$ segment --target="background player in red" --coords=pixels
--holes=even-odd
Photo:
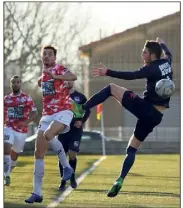
[[[10,82],[10,86],[12,90],[11,94],[5,96],[4,101],[5,122],[4,133],[4,171],[6,178],[6,185],[10,185],[10,170],[14,168],[16,165],[19,154],[23,149],[24,148],[25,140],[27,136],[28,128],[28,124],[34,120],[36,118],[37,114],[37,110],[34,103],[33,102],[31,97],[21,91],[21,80],[19,76],[16,75],[11,78]]]
[[[62,144],[57,140],[56,136],[61,133],[65,133],[69,131],[71,122],[73,117],[72,106],[72,101],[70,97],[69,90],[66,85],[65,81],[74,81],[78,78],[65,67],[56,63],[56,58],[57,50],[52,46],[45,46],[41,53],[42,62],[43,64],[42,75],[39,82],[39,86],[41,83],[42,97],[43,108],[42,117],[38,129],[38,133],[36,141],[35,150],[34,175],[33,188],[33,192],[29,198],[24,201],[27,203],[42,202],[43,199],[42,194],[42,187],[44,172],[44,156],[48,147],[48,143],[50,145],[54,152],[56,152],[63,167],[63,178],[66,180],[70,179],[73,172],[73,170],[69,164],[66,157]]]

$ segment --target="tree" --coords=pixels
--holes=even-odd
[[[40,50],[42,45],[50,44],[58,46],[58,52],[57,59],[61,64],[71,65],[74,71],[73,63],[77,64],[78,57],[76,57],[78,46],[81,40],[79,34],[86,28],[89,18],[85,19],[81,19],[79,15],[82,3],[46,2],[48,3],[40,2],[4,2],[4,53],[5,79],[9,71],[8,66],[12,65],[19,68],[19,73],[24,83],[37,83],[37,79],[41,73],[41,69]]]

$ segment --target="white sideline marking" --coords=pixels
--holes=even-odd
[[[47,208],[53,208],[57,207],[59,203],[63,201],[74,189],[73,190],[71,186],[69,186],[60,196],[46,207]],[[95,162],[94,162],[92,166],[83,173],[80,176],[77,180],[76,179],[78,185],[83,181],[85,177],[93,171],[105,158],[106,160],[106,156],[102,156],[102,157]]]

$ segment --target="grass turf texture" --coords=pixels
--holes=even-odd
[[[62,202],[57,207],[95,208],[100,207],[113,208],[111,207],[128,208],[148,208],[152,207],[161,208],[176,208],[180,207],[180,160],[179,155],[173,155],[136,155],[136,161],[129,174],[126,178],[123,184],[122,191],[114,198],[108,198],[106,194],[108,190],[112,185],[119,173],[124,155],[120,156],[109,156],[103,161],[99,165],[96,169],[83,180],[76,190],[72,191],[70,195]],[[59,196],[61,193],[57,191],[60,180],[58,172],[57,161],[57,156],[45,156],[45,172],[43,194],[44,199],[43,203],[39,204],[28,205],[24,203],[24,199],[30,196],[32,189],[33,165],[33,156],[21,156],[17,167],[16,167],[11,175],[11,185],[4,188],[4,207],[6,208],[41,207],[39,208],[45,207]],[[94,162],[101,157],[96,155],[89,156],[79,155],[78,158],[77,177],[94,163]]]

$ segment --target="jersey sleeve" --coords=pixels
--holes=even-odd
[[[66,67],[60,65],[58,68],[58,73],[59,75],[63,75],[70,72],[70,70]]]
[[[116,71],[108,69],[106,75],[111,77],[127,80],[131,80],[147,78],[151,77],[153,73],[152,67],[147,65],[146,65],[142,67],[141,68],[134,71]]]
[[[166,58],[171,65],[172,62],[172,55],[170,51],[166,45],[162,43],[160,45],[166,56]]]
[[[29,95],[27,98],[27,105],[29,105],[30,106],[31,112],[36,111],[37,111],[37,109],[31,97]]]

